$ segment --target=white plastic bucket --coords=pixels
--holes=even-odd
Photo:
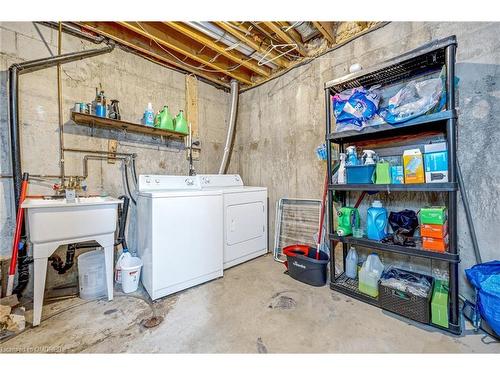
[[[106,295],[107,290],[105,272],[105,264],[104,251],[99,249],[81,254],[78,258],[78,263],[79,291],[80,298],[87,300],[93,300]]]
[[[131,293],[136,291],[138,287],[140,276],[141,268],[143,264],[141,259],[137,257],[128,257],[122,260],[121,267],[121,279],[122,289],[124,293]]]

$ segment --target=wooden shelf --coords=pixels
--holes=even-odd
[[[76,112],[72,112],[71,118],[76,124],[85,126],[98,127],[108,129],[123,130],[130,132],[155,136],[160,137],[160,136],[172,138],[182,139],[187,136],[186,134],[170,130],[161,129],[121,120],[116,120],[108,118],[104,118],[88,114]]]

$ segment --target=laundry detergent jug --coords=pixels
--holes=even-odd
[[[336,231],[339,236],[347,236],[352,234],[352,227],[359,228],[360,224],[360,219],[359,212],[357,208],[349,207],[342,207],[338,212],[338,219],[337,224]]]
[[[383,207],[381,201],[375,200],[372,205],[367,211],[367,238],[373,240],[379,241],[386,237],[387,233],[386,229],[388,220],[388,215],[387,210]]]
[[[355,279],[356,279],[358,272],[358,255],[356,249],[352,246],[351,246],[346,258],[346,267],[345,274],[348,278]]]
[[[374,253],[369,255],[361,268],[359,272],[359,291],[368,295],[375,298],[378,296],[378,283],[384,270],[384,266],[377,254]]]
[[[160,113],[159,122],[159,128],[166,130],[174,130],[174,120],[172,115],[169,110],[168,106],[165,105]]]

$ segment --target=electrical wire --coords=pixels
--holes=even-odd
[[[241,63],[226,69],[223,68],[219,69],[213,69],[203,68],[207,65],[206,63],[198,66],[192,65],[179,58],[174,54],[165,48],[153,38],[149,37],[150,40],[154,42],[157,46],[174,58],[182,64],[196,70],[207,72],[218,73],[233,72],[247,62],[253,59],[252,57],[246,59]],[[137,24],[144,32],[149,34],[147,30],[142,26],[140,22],[136,22]],[[207,63],[213,63],[213,59],[217,58],[221,54],[219,54]]]

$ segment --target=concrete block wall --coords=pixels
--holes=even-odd
[[[234,152],[232,163],[242,176],[246,184],[267,186],[269,191],[270,228],[269,232],[271,248],[273,244],[275,204],[280,197],[320,198],[326,165],[316,159],[315,148],[323,142],[325,137],[324,82],[347,74],[350,65],[357,62],[367,67],[415,48],[434,39],[456,34],[458,42],[456,74],[460,79],[458,94],[459,120],[458,158],[461,165],[484,261],[500,258],[496,228],[500,228],[500,165],[498,161],[500,133],[497,121],[500,114],[500,40],[496,37],[500,31],[500,23],[427,23],[393,22],[353,41],[278,78],[241,94],[240,98]],[[459,199],[459,246],[462,257],[461,271],[475,263],[462,203]],[[387,194],[382,198],[394,208],[419,207],[427,202],[438,203],[443,199],[436,195],[428,196]],[[463,293],[471,293],[462,271],[461,284]],[[365,212],[368,201],[361,208],[361,213]],[[411,204],[407,203],[409,198],[417,200]]]
[[[124,133],[119,131],[90,128],[74,124],[70,119],[70,110],[76,102],[93,100],[95,89],[101,83],[108,99],[119,99],[122,119],[139,122],[148,103],[152,101],[155,111],[166,103],[174,115],[185,106],[185,75],[166,68],[116,47],[111,53],[64,65],[62,75],[63,101],[65,128],[65,147],[88,149],[107,150],[109,139],[118,139],[118,152],[137,153],[137,174],[187,174],[188,165],[182,143],[155,139],[150,136]],[[23,171],[35,174],[59,174],[59,148],[56,67],[20,76],[20,112]],[[11,175],[7,82],[8,68],[13,63],[46,57],[57,54],[57,31],[44,26],[28,22],[1,22],[0,30],[0,175]],[[199,136],[202,146],[200,161],[194,163],[198,173],[217,173],[224,145],[228,113],[229,93],[199,81],[198,86]],[[125,194],[122,163],[110,164],[105,161],[89,161],[89,190],[93,192],[102,190],[114,196]],[[3,177],[0,182],[0,259],[10,257],[15,218],[12,179]],[[96,48],[94,44],[63,33],[63,53],[87,49]],[[84,154],[66,153],[66,175],[81,175],[83,166],[82,159]],[[52,182],[39,182],[32,180],[29,189],[29,194],[52,194]],[[128,238],[131,249],[135,249],[135,207],[131,205],[130,224]],[[66,276],[59,276],[49,268],[47,284],[68,283]]]

